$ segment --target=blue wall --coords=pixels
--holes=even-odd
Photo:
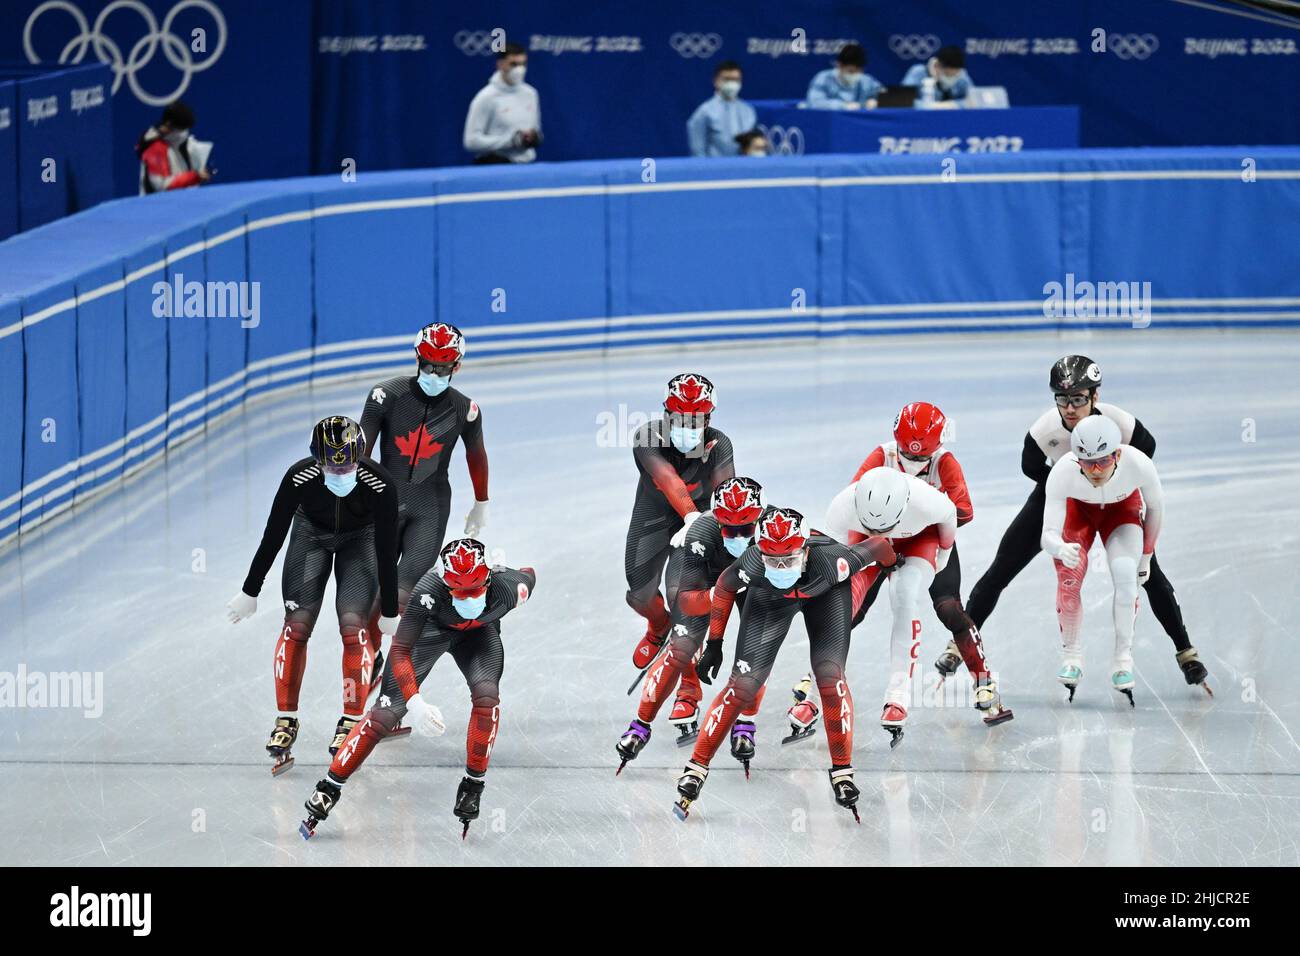
[[[409,363],[413,330],[439,318],[466,330],[470,360],[684,342],[765,343],[795,338],[922,332],[1133,327],[1133,318],[1048,318],[1044,290],[1051,282],[1150,282],[1154,308],[1145,335],[1171,329],[1300,326],[1300,148],[1050,152],[952,157],[811,157],[768,160],[663,160],[651,167],[629,161],[364,174],[353,184],[325,177],[217,187],[114,201],[0,243],[0,446],[22,453],[0,456],[0,543],[205,429],[250,396]],[[243,328],[239,317],[158,315],[155,283],[254,282],[260,295],[259,325]]]

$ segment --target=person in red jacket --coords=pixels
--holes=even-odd
[[[953,454],[941,445],[946,418],[938,406],[925,402],[915,402],[905,406],[895,418],[893,440],[877,446],[860,465],[853,478],[855,482],[872,469],[884,466],[897,469],[926,482],[947,496],[956,508],[956,523],[959,528],[973,519],[973,507],[962,468]],[[936,665],[942,679],[952,676],[964,660],[977,689],[977,703],[987,724],[993,725],[1013,718],[1012,710],[1004,708],[985,656],[980,632],[963,607],[960,595],[960,567],[955,543],[948,563],[935,577],[929,591],[936,615],[953,636]],[[877,578],[855,615],[854,626],[861,620],[879,592],[881,578]]]
[[[136,151],[141,160],[140,193],[145,194],[200,185],[210,181],[211,175],[206,169],[195,168],[197,164],[191,160],[189,145],[190,131],[194,124],[194,113],[189,106],[178,100],[166,106],[158,125],[146,131],[136,144]]]

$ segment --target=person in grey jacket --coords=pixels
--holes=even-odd
[[[487,84],[476,94],[469,107],[463,134],[463,148],[475,155],[474,164],[535,162],[536,148],[542,140],[539,98],[536,89],[524,81],[527,63],[527,54],[523,47],[515,43],[507,43],[497,56],[495,72]]]

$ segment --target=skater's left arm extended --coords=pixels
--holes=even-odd
[[[266,576],[287,535],[301,497],[301,490],[304,484],[295,484],[294,475],[312,467],[319,468],[311,460],[294,465],[285,474],[275,495],[262,538],[256,551],[243,587],[243,592],[254,598],[258,596]]]
[[[1162,486],[1153,462],[1144,454],[1133,455],[1132,450],[1120,453],[1133,458],[1138,466],[1138,485],[1145,507],[1143,519],[1143,552],[1139,567],[1139,581],[1145,584],[1149,576],[1149,567],[1163,521],[1164,502]]]
[[[482,431],[482,414],[476,402],[471,401],[466,416],[466,422],[462,435],[465,447],[466,462],[475,494],[475,502],[466,518],[464,531],[467,536],[477,538],[487,522],[488,500],[488,476],[489,472],[488,459]]]

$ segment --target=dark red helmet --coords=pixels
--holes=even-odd
[[[764,507],[762,488],[755,480],[744,477],[733,477],[722,482],[715,488],[712,498],[712,511],[719,524],[725,526],[740,526],[754,524]]]
[[[683,373],[673,377],[668,383],[664,404],[666,412],[692,415],[713,413],[716,404],[714,387],[710,380],[697,373]]]
[[[464,338],[458,327],[445,323],[434,323],[424,327],[416,336],[414,346],[420,360],[439,365],[443,365],[459,363],[463,359],[465,352]]]
[[[778,556],[790,555],[800,550],[806,545],[809,534],[806,520],[800,512],[790,508],[780,508],[768,506],[759,518],[757,524],[756,543],[760,551],[765,555]]]
[[[444,546],[440,554],[443,581],[457,597],[477,597],[486,589],[490,576],[490,570],[486,548],[480,541],[472,538],[462,538],[453,540]]]
[[[926,402],[916,402],[906,405],[896,416],[893,433],[900,453],[915,458],[931,457],[940,446],[946,418],[938,407]]]

